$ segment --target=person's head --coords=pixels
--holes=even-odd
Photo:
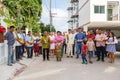
[[[18,28],[16,29],[17,33],[20,33],[22,31],[20,30],[22,29]]]
[[[90,30],[89,33],[92,34],[93,34],[93,30]]]
[[[68,29],[68,33],[71,33],[72,30],[70,29]]]
[[[47,36],[48,34],[48,32],[46,30],[44,33],[44,36]]]
[[[114,37],[115,36],[113,32],[110,32],[109,35],[109,37]]]
[[[34,33],[34,36],[37,36],[37,33]]]
[[[81,33],[83,29],[82,28],[78,28],[78,32]]]
[[[54,35],[54,32],[50,32],[50,35]]]
[[[89,36],[88,41],[93,41],[92,37],[90,37]]]
[[[98,32],[99,35],[100,33],[101,35],[102,31],[99,27]]]
[[[57,35],[60,36],[61,34],[61,32],[59,31],[57,31]]]
[[[31,31],[28,31],[28,35],[31,35]]]
[[[14,26],[10,26],[10,30],[8,31],[14,32],[14,28],[16,28]]]

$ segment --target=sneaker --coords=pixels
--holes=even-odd
[[[8,66],[12,66],[12,64],[8,64]]]
[[[85,64],[88,64],[88,62],[85,62]]]
[[[83,64],[85,64],[85,62],[80,63]]]

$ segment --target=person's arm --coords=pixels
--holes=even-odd
[[[95,43],[93,42],[94,51],[96,51]]]
[[[7,32],[4,37],[4,40],[7,40],[8,36],[9,38],[8,32]]]
[[[74,41],[77,42],[77,33],[74,38]]]
[[[88,54],[88,47],[86,45],[86,54]]]

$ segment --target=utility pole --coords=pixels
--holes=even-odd
[[[52,10],[51,12],[52,4],[52,0],[50,0],[50,32],[52,28]]]

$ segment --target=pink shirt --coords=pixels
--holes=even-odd
[[[105,46],[105,40],[107,40],[107,38],[105,34],[96,34],[95,38],[96,42],[96,46],[98,47],[103,46]]]
[[[55,36],[55,40],[54,38],[55,43],[57,43],[57,41],[61,41],[63,43],[64,41],[64,37],[62,36]]]

